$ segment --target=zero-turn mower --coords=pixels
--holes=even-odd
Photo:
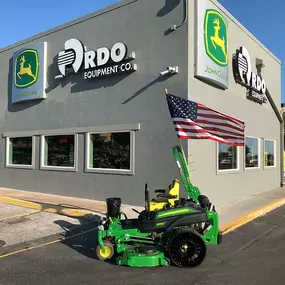
[[[218,214],[207,196],[201,194],[198,188],[192,185],[185,157],[183,152],[179,146],[173,147],[173,154],[180,173],[188,198],[180,198],[179,191],[179,180],[175,179],[166,189],[155,190],[158,196],[150,200],[150,194],[146,183],[145,188],[145,208],[142,212],[132,209],[139,214],[137,219],[128,219],[126,215],[121,210],[121,198],[108,198],[106,202],[107,204],[107,215],[102,220],[98,228],[98,243],[96,249],[96,254],[99,260],[105,260],[114,258],[117,264],[134,267],[141,267],[164,266],[173,265],[179,267],[194,267],[200,265],[203,261],[206,255],[208,245],[216,245],[222,243],[222,235],[218,227]]]

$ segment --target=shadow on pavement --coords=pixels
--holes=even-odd
[[[98,215],[92,215],[92,217],[90,220],[82,219],[78,218],[79,224],[73,224],[67,221],[63,220],[58,220],[54,222],[60,226],[66,232],[62,234],[63,238],[61,242],[63,244],[83,255],[90,258],[96,259],[96,255],[95,251],[97,238],[97,228],[102,217]]]

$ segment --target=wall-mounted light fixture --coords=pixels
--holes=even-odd
[[[165,75],[170,74],[168,73],[173,74],[177,74],[178,72],[178,66],[174,66],[174,67],[169,66],[165,71],[160,72],[160,75],[164,76]]]

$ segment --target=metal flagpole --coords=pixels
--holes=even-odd
[[[190,183],[191,185],[190,174],[188,166],[188,160],[186,158],[182,144],[181,139],[178,137],[177,137],[181,151],[185,161],[185,165],[187,169],[188,173],[188,175],[186,175],[186,178],[189,184]],[[164,89],[165,96],[166,95],[168,94],[168,90],[166,89]]]

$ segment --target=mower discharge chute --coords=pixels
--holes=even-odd
[[[150,200],[149,190],[146,183],[145,190],[145,208],[142,212],[134,211],[138,213],[138,219],[128,219],[126,215],[121,211],[121,198],[107,198],[107,217],[103,218],[98,228],[98,244],[96,248],[96,254],[99,260],[105,260],[115,257],[117,264],[135,267],[154,266],[167,266],[171,264],[180,267],[192,267],[200,265],[203,261],[206,255],[207,249],[207,245],[216,245],[221,243],[222,235],[218,227],[218,215],[215,208],[206,196],[201,194],[197,187],[192,185],[184,153],[179,146],[173,147],[173,154],[182,178],[188,198],[179,198],[179,180],[175,179],[166,189],[155,190],[157,197]]]

